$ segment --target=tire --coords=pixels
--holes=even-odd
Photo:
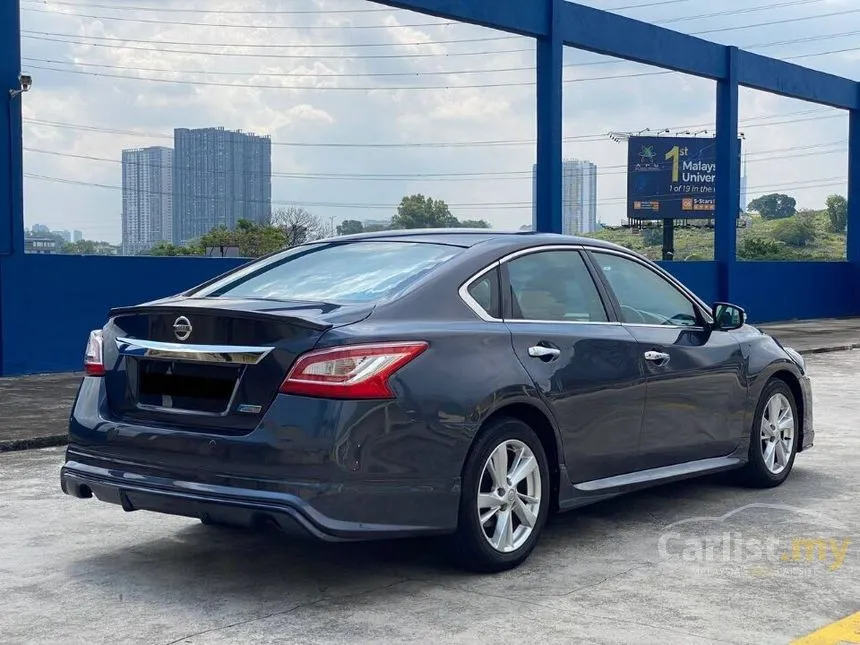
[[[551,485],[546,455],[538,436],[530,426],[514,418],[500,418],[492,421],[482,429],[464,466],[462,481],[458,528],[450,541],[450,552],[459,566],[476,572],[493,573],[512,569],[524,562],[535,547],[545,525],[550,509]],[[497,470],[494,466],[504,466],[505,475],[515,474],[517,458],[521,467],[531,459],[536,467],[513,487],[508,484],[509,478],[500,484],[494,475]],[[505,465],[499,460],[502,455],[507,456]],[[485,514],[485,521],[481,523],[481,513]],[[496,460],[490,459],[497,451]]]
[[[772,378],[766,385],[758,402],[750,434],[750,443],[747,463],[739,473],[742,484],[757,488],[769,488],[781,485],[790,474],[797,452],[800,430],[800,421],[794,396],[787,384],[779,378]],[[791,414],[790,424],[784,419],[782,427],[776,426],[777,437],[763,436],[772,431],[771,414],[777,414],[777,421],[785,416],[785,410],[790,410]],[[791,439],[787,441],[786,434],[790,429]],[[772,454],[774,459],[768,459]]]

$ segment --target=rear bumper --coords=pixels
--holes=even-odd
[[[413,524],[386,524],[342,521],[325,516],[297,495],[173,480],[140,475],[127,470],[95,466],[70,460],[62,467],[60,476],[62,492],[77,498],[95,497],[100,501],[119,505],[126,511],[144,510],[240,526],[254,527],[274,524],[287,534],[333,542],[354,541],[450,533],[456,527]],[[377,486],[364,499],[354,491],[343,493],[349,498],[342,500],[344,504],[378,503],[380,490]],[[398,495],[408,507],[420,506],[410,490],[399,488]],[[455,505],[458,497],[452,490],[451,500]]]
[[[468,435],[457,428],[436,430],[393,402],[335,402],[278,394],[256,429],[237,436],[124,421],[111,417],[103,378],[84,377],[70,419],[66,462],[61,472],[61,486],[69,496],[94,497],[130,510],[147,510],[247,526],[272,519],[284,530],[327,540],[358,540],[452,532],[456,529],[460,498],[460,470],[468,444]]]

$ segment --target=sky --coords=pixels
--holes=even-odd
[[[218,126],[272,136],[273,206],[300,205],[327,222],[391,218],[403,196],[418,193],[445,200],[459,219],[484,219],[501,230],[530,224],[536,131],[533,40],[390,8],[363,0],[21,0],[23,69],[34,77],[33,89],[23,97],[25,224],[82,231],[87,239],[121,242],[121,151],[125,148],[172,144],[173,128]],[[598,220],[616,226],[625,216],[627,144],[613,142],[608,133],[669,130],[714,135],[715,82],[567,48],[564,55],[564,157],[590,160],[598,165]],[[855,79],[860,58],[860,7],[852,0],[590,0],[584,4]],[[848,118],[845,112],[741,88],[740,124],[747,163],[748,199],[771,191],[794,195],[800,208],[821,208],[827,195],[846,191]]]

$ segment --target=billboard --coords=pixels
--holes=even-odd
[[[676,137],[630,137],[628,144],[628,218],[646,220],[669,219],[712,219],[715,213],[716,163],[716,138]]]

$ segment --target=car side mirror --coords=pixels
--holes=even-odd
[[[714,328],[718,330],[727,331],[735,330],[741,328],[746,322],[746,315],[745,310],[733,304],[722,302],[716,302],[712,308],[712,316],[714,320]]]

